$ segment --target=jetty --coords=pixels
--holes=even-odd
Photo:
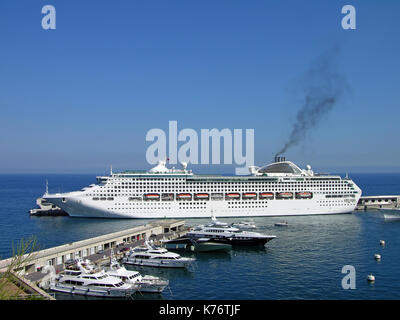
[[[43,288],[47,288],[51,279],[52,273],[58,273],[64,270],[64,264],[69,260],[79,258],[88,259],[94,263],[101,265],[110,259],[111,250],[120,257],[131,248],[143,244],[146,239],[155,242],[162,240],[171,240],[184,235],[187,231],[184,220],[177,220],[168,219],[153,221],[147,224],[128,229],[107,234],[38,251],[32,253],[27,263],[12,272],[17,271],[19,276],[28,281]],[[14,258],[10,258],[0,261],[0,272],[6,272],[8,268],[12,263]]]
[[[383,209],[400,209],[400,195],[378,195],[376,196],[364,196],[360,197],[360,198],[357,205],[356,210]]]
[[[60,208],[46,201],[45,199],[41,198],[37,198],[36,203],[38,208],[34,208],[28,211],[31,216],[69,216],[67,212],[66,212]]]

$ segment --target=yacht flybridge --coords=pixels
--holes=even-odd
[[[209,216],[210,211],[214,210],[218,217],[284,216],[299,215],[350,213],[354,210],[361,195],[361,190],[351,179],[333,175],[316,175],[308,164],[305,169],[301,169],[291,161],[287,161],[284,157],[276,157],[273,163],[261,167],[249,166],[250,175],[243,176],[196,175],[183,164],[181,169],[167,168],[166,161],[159,161],[158,165],[146,172],[128,171],[117,173],[111,171],[109,175],[97,177],[97,184],[93,184],[78,191],[50,194],[46,192],[43,197],[47,201],[59,207],[71,216],[78,217],[131,218],[203,218]]]

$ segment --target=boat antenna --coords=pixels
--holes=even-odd
[[[214,222],[216,219],[216,217],[215,217],[213,209],[211,209],[211,218]]]
[[[110,173],[111,177],[113,173],[112,169],[112,165],[110,165]]]
[[[46,178],[46,186],[45,193],[47,196],[48,192],[48,181]]]

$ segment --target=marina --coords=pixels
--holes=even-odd
[[[281,217],[219,218],[216,223],[220,225],[241,227],[245,221],[254,225],[258,233],[277,236],[265,246],[234,246],[229,250],[202,252],[178,250],[180,255],[196,259],[194,271],[183,268],[159,268],[129,265],[122,265],[127,271],[138,272],[143,276],[149,276],[168,280],[168,287],[159,294],[136,292],[132,297],[136,299],[287,299],[373,299],[382,298],[397,299],[400,288],[396,279],[400,275],[397,268],[399,239],[398,223],[383,218],[385,213],[396,213],[389,210],[369,209],[341,215],[328,215]],[[144,244],[143,234],[159,233],[152,239],[161,245],[164,235],[167,242],[185,235],[189,228],[210,224],[210,218],[175,220],[178,225],[167,225],[174,220],[160,220],[168,224],[156,226],[159,220],[138,220],[78,219],[64,216],[46,217],[37,217],[26,214],[34,199],[42,193],[44,176],[24,176],[3,177],[0,183],[2,190],[10,189],[20,200],[19,204],[3,202],[3,209],[14,219],[22,219],[17,234],[11,236],[3,226],[2,257],[10,256],[10,237],[17,239],[34,233],[49,252],[60,246],[63,250],[72,249],[64,254],[64,262],[83,249],[89,239],[98,238],[104,244],[98,253],[85,257],[105,268],[110,261],[111,247],[119,261],[130,249]],[[27,280],[34,284],[47,281],[46,276],[51,268],[44,266],[54,259],[56,273],[65,270],[57,264],[57,257],[48,255],[37,265],[43,269],[38,272],[31,267],[32,272]],[[357,290],[343,290],[340,283],[344,275],[341,271],[342,267],[349,264],[354,265],[357,272]],[[379,176],[353,175],[354,181],[360,181],[360,185],[367,194],[377,194],[382,190],[374,187],[376,181],[386,181],[386,176]],[[62,183],[71,191],[93,179],[93,175],[83,175],[68,180],[70,184],[65,183],[65,176],[54,176],[51,180]],[[389,177],[386,193],[395,194],[400,189],[400,176]],[[55,299],[104,299],[75,294],[56,292]],[[274,225],[287,220],[288,226],[282,228]],[[374,283],[366,280],[370,273],[375,277]],[[370,189],[365,181],[374,181]],[[2,225],[6,227],[7,221],[2,219]],[[82,246],[70,247],[77,242]],[[132,242],[123,244],[124,238]],[[380,260],[375,258],[375,254],[381,255]],[[8,191],[2,191],[10,199]],[[24,187],[17,191],[16,185]]]
[[[51,273],[58,273],[64,271],[64,265],[69,261],[76,259],[90,259],[91,263],[104,264],[109,258],[111,251],[116,251],[122,256],[121,249],[130,249],[131,247],[140,245],[146,239],[156,239],[161,236],[164,238],[174,238],[184,233],[184,221],[169,220],[167,221],[154,221],[145,225],[84,240],[52,248],[41,250],[33,253],[27,264],[21,266],[19,272],[27,279],[37,283],[43,287],[48,287],[50,281]],[[5,272],[10,264],[13,262],[13,257],[0,261],[0,272]]]

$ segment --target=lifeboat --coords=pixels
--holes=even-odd
[[[180,193],[182,194],[177,194],[177,200],[191,200],[192,198],[192,194],[188,193]]]
[[[145,200],[159,200],[160,196],[159,194],[155,193],[148,193],[150,194],[145,194],[144,197]]]
[[[246,192],[248,193],[243,193],[242,196],[243,199],[256,199],[257,197],[257,193],[253,192]]]
[[[279,192],[281,193],[277,193],[277,199],[289,199],[293,198],[293,193],[291,192]]]
[[[240,193],[226,193],[226,199],[240,199]]]
[[[194,195],[195,200],[209,200],[209,194],[207,193],[198,193]]]
[[[274,198],[274,194],[271,192],[262,192],[260,193],[259,194],[259,199],[272,199]]]
[[[312,192],[296,192],[296,199],[307,199],[312,198],[313,195]]]

